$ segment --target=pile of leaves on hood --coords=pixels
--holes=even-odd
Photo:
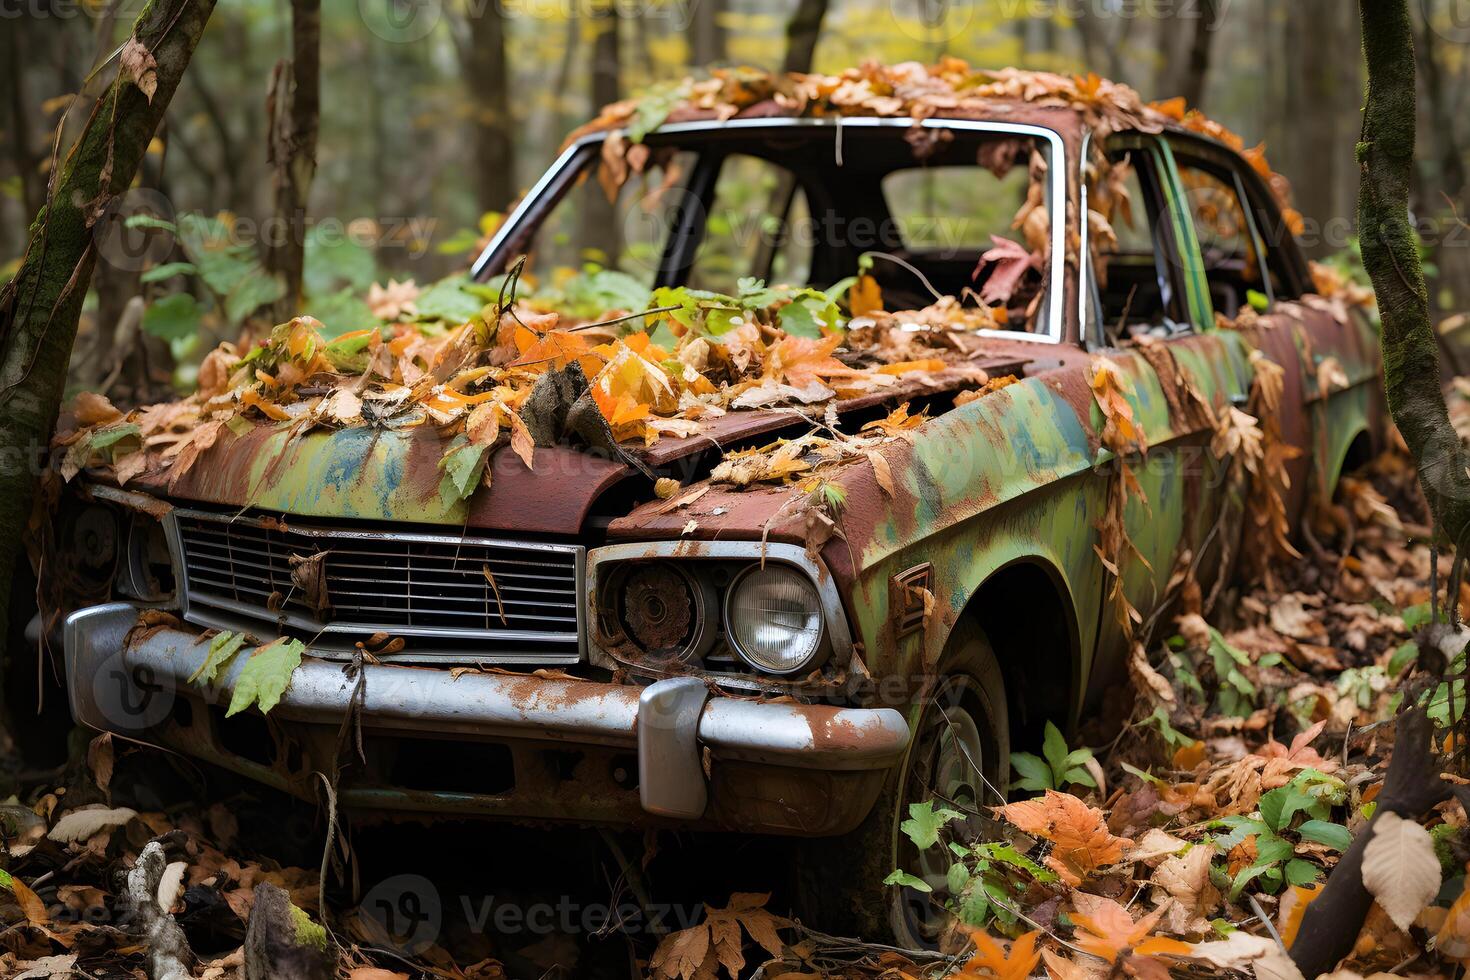
[[[663,437],[687,437],[726,412],[785,405],[805,408],[816,416],[835,401],[889,389],[903,381],[985,384],[987,375],[966,362],[975,345],[972,330],[994,325],[990,312],[961,309],[951,301],[902,315],[869,308],[851,331],[836,302],[820,291],[744,282],[738,297],[675,288],[655,290],[653,313],[612,310],[598,322],[579,322],[523,304],[487,307],[486,313],[448,330],[409,321],[327,337],[323,325],[309,316],[296,317],[244,352],[224,343],[204,359],[194,395],[124,413],[96,394],[81,394],[55,440],[67,480],[85,467],[110,464],[121,485],[146,471],[179,479],[227,428],[239,433],[259,424],[290,426],[294,432],[359,425],[387,429],[430,425],[453,439],[444,458],[441,493],[447,506],[469,495],[490,472],[485,465],[490,450],[505,443],[531,468],[536,447],[522,415],[538,381],[550,371],[579,367],[615,439],[646,446]],[[649,328],[620,329],[636,319]]]

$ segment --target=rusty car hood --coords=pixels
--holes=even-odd
[[[497,451],[490,464],[491,486],[480,488],[468,502],[444,508],[438,490],[447,440],[431,427],[374,430],[360,427],[292,435],[289,426],[258,425],[242,434],[227,431],[170,485],[170,471],[144,473],[127,486],[179,501],[231,507],[251,507],[292,515],[410,524],[432,524],[557,535],[577,534],[598,495],[635,472],[625,464],[563,447],[537,448],[532,470],[507,448]]]

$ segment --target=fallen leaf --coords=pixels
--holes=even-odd
[[[64,813],[47,835],[48,839],[61,844],[74,843],[84,841],[102,831],[122,826],[138,815],[136,811],[126,807],[111,808],[99,806],[72,810]]]
[[[1379,813],[1373,823],[1373,834],[1363,853],[1362,882],[1395,925],[1406,932],[1418,915],[1437,895],[1441,882],[1440,866],[1429,833],[1418,823],[1404,819],[1393,811],[1385,810]]]
[[[129,38],[119,54],[119,79],[134,84],[145,96],[150,104],[158,88],[157,63],[151,51],[134,36]]]

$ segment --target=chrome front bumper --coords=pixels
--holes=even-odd
[[[689,677],[664,680],[644,687],[530,675],[467,672],[455,678],[447,668],[368,664],[362,668],[359,718],[366,731],[409,738],[473,739],[599,748],[637,755],[637,801],[645,813],[689,822],[709,818],[712,767],[724,764],[733,771],[824,771],[844,786],[842,776],[878,776],[899,761],[909,742],[909,727],[899,711],[750,701],[712,695],[704,681]],[[215,708],[228,704],[249,651],[242,651],[216,683],[206,688],[186,682],[207,654],[208,642],[195,633],[173,627],[138,627],[138,610],[128,603],[112,603],[77,611],[65,620],[65,652],[72,712],[76,722],[231,764],[189,735],[194,722],[180,723],[179,701]],[[350,708],[358,682],[339,664],[307,655],[269,718],[276,722],[335,732]],[[507,810],[511,815],[579,819],[580,813],[526,813],[523,806]],[[398,798],[391,791],[363,797],[391,807]],[[262,779],[264,774],[241,765],[229,766]],[[412,808],[433,808],[432,803],[413,797]],[[862,779],[865,788],[882,780]]]

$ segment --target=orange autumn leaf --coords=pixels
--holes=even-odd
[[[1103,813],[1071,795],[1047,789],[1044,797],[997,807],[997,813],[1025,833],[1051,841],[1053,848],[1044,861],[1070,885],[1077,886],[1097,869],[1120,862],[1132,841],[1115,836],[1108,830]]]
[[[896,436],[906,431],[915,429],[928,420],[927,415],[922,411],[916,415],[910,415],[908,411],[909,403],[905,402],[892,411],[888,416],[865,423],[860,430],[865,432],[876,430],[887,436]]]
[[[1135,922],[1124,907],[1107,899],[1091,897],[1088,913],[1075,912],[1070,916],[1077,927],[1075,942],[1078,948],[1121,968],[1121,972],[1150,980],[1166,980],[1169,976],[1167,966],[1153,956],[1185,956],[1192,951],[1191,945],[1178,940],[1150,935],[1169,906],[1162,906]]]
[[[788,336],[782,339],[769,349],[765,374],[799,388],[828,377],[850,373],[851,369],[831,356],[844,338],[835,334],[821,339]]]
[[[597,371],[601,363],[596,357],[589,357],[590,346],[582,334],[560,330],[549,330],[539,335],[526,327],[517,325],[515,329],[515,343],[520,355],[510,366],[515,367],[532,367],[562,370],[573,360],[577,360],[589,376]]]
[[[935,372],[944,370],[946,366],[944,361],[938,358],[929,358],[920,360],[904,361],[882,366],[877,369],[881,374],[900,375],[915,371]]]
[[[1204,741],[1196,740],[1187,745],[1182,746],[1173,754],[1173,763],[1176,769],[1187,771],[1192,771],[1204,760],[1206,747]]]
[[[1291,885],[1281,894],[1278,915],[1278,929],[1284,946],[1288,949],[1292,946],[1300,928],[1304,914],[1309,904],[1319,896],[1324,886],[1320,884],[1307,887]]]
[[[1042,952],[1050,980],[1094,980],[1095,972],[1088,969],[1047,948],[1043,947]]]
[[[1449,908],[1436,937],[1436,949],[1443,955],[1464,963],[1470,962],[1470,888],[1465,888]]]
[[[976,948],[975,953],[956,975],[960,977],[989,978],[996,980],[1026,980],[1039,961],[1040,954],[1035,947],[1040,931],[1033,931],[1019,936],[1012,942],[1009,953],[994,939],[985,932],[977,930],[970,933]]]
[[[240,404],[246,407],[256,407],[269,418],[279,421],[288,421],[292,416],[279,405],[263,398],[258,390],[254,388],[250,388],[241,393]]]
[[[1181,96],[1162,101],[1151,102],[1149,107],[1175,121],[1182,121],[1186,115],[1187,105],[1185,98]]]
[[[1119,455],[1132,451],[1144,452],[1148,449],[1145,436],[1135,420],[1132,407],[1126,397],[1127,381],[1118,365],[1106,358],[1099,357],[1094,363],[1091,384],[1093,395],[1105,422],[1100,439],[1108,449]]]
[[[73,406],[73,412],[79,426],[104,425],[121,419],[123,413],[119,410],[103,395],[91,392],[83,392],[76,397]]]
[[[876,312],[883,312],[883,305],[881,289],[875,278],[870,275],[864,274],[858,277],[849,294],[849,302],[852,316],[857,317]]]

